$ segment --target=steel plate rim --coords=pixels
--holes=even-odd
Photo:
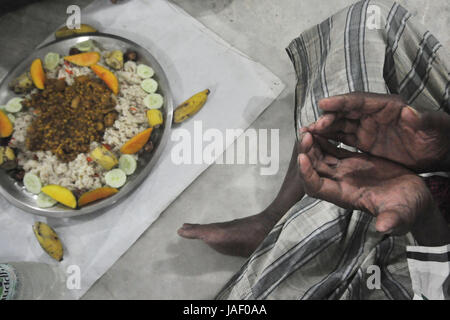
[[[160,142],[151,159],[145,166],[142,172],[131,181],[124,186],[127,190],[123,191],[121,190],[116,194],[108,198],[79,209],[67,209],[62,207],[60,211],[48,210],[27,205],[17,199],[0,185],[0,195],[4,197],[9,203],[22,210],[35,215],[51,218],[68,218],[82,216],[96,213],[104,211],[124,200],[142,185],[154,168],[167,144],[172,127],[173,111],[174,107],[172,91],[166,73],[158,61],[149,50],[131,40],[122,37],[117,35],[98,32],[67,37],[62,39],[56,39],[38,46],[33,53],[29,54],[25,59],[31,57],[35,51],[44,49],[55,44],[69,40],[80,38],[86,38],[88,39],[97,37],[118,40],[145,52],[152,62],[152,67],[155,71],[160,83],[162,79],[164,90],[164,97],[166,100],[166,121]],[[1,79],[0,85],[3,85],[10,75],[14,73],[21,66],[23,62],[19,62]]]

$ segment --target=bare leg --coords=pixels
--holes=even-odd
[[[242,256],[246,257],[250,256],[267,235],[273,227],[288,210],[304,196],[304,193],[299,174],[297,159],[298,154],[297,145],[295,142],[287,173],[278,194],[274,200],[265,210],[258,214],[244,218],[221,223],[205,224],[205,225],[185,223],[178,231],[179,236],[191,239],[200,239],[219,252],[227,255]]]

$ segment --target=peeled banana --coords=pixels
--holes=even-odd
[[[16,158],[13,149],[9,147],[0,146],[0,168],[8,170],[15,168],[17,164],[15,160]]]
[[[39,243],[46,253],[47,253],[53,258],[58,261],[63,261],[63,248],[62,244],[55,231],[51,227],[46,224],[42,222],[36,222],[33,226],[33,230],[36,237]]]
[[[105,55],[105,60],[106,64],[114,69],[118,70],[122,69],[124,64],[123,53],[119,50],[115,50],[106,54]]]
[[[81,24],[79,29],[75,28],[74,29],[70,29],[66,26],[63,27],[59,29],[55,32],[55,35],[56,39],[64,38],[67,37],[78,34],[91,33],[97,32],[97,30],[93,27],[87,24]]]
[[[95,161],[106,170],[110,170],[118,164],[118,160],[117,159],[112,152],[108,150],[105,146],[104,147],[103,145],[96,148],[92,151],[90,155],[94,161]]]
[[[178,106],[174,112],[174,123],[180,123],[187,119],[199,111],[203,107],[207,100],[210,91],[211,90],[207,89],[203,91],[196,94]]]

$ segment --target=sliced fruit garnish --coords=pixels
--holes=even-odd
[[[49,70],[54,70],[58,65],[60,60],[60,56],[58,53],[52,52],[48,52],[44,58],[44,67]]]
[[[148,93],[154,93],[157,91],[158,85],[158,83],[153,79],[149,78],[143,80],[140,85],[142,89]]]
[[[141,132],[126,142],[120,149],[121,153],[126,154],[134,154],[136,153],[143,148],[148,141],[151,135],[153,128],[149,128]]]
[[[158,109],[162,107],[164,102],[163,96],[157,93],[153,93],[148,95],[142,100],[145,106],[150,109]]]
[[[96,75],[105,82],[107,86],[111,89],[113,93],[117,95],[119,91],[119,83],[117,78],[111,71],[106,68],[99,65],[92,65],[91,68]]]
[[[37,88],[42,90],[44,89],[46,77],[42,66],[42,61],[39,59],[35,59],[32,63],[30,68],[30,72],[32,80],[34,84]]]
[[[157,109],[152,109],[147,111],[147,117],[150,127],[155,127],[162,124],[163,122],[163,116],[161,111]]]
[[[38,196],[36,202],[38,207],[43,208],[49,208],[54,206],[54,205],[58,202],[47,195],[41,192]]]
[[[7,103],[5,107],[5,111],[12,113],[14,113],[18,112],[22,110],[22,102],[24,99],[17,97],[10,99]]]
[[[101,187],[85,193],[81,195],[78,201],[78,206],[81,207],[98,200],[104,199],[113,195],[117,193],[119,190],[115,188],[105,187]]]
[[[75,209],[77,205],[77,202],[75,197],[72,192],[68,189],[64,187],[57,185],[48,185],[43,187],[42,187],[41,191],[53,199],[66,206]]]
[[[93,51],[91,52],[86,52],[78,54],[66,56],[65,55],[64,60],[68,61],[76,65],[81,66],[92,66],[96,64],[100,59],[100,53]]]
[[[141,64],[137,66],[137,75],[142,78],[150,78],[154,75],[154,71],[151,67],[144,64]]]
[[[3,138],[9,137],[12,134],[13,130],[13,126],[11,121],[8,117],[4,112],[0,110],[0,137]]]
[[[135,159],[132,155],[127,154],[123,154],[119,159],[119,168],[124,171],[126,175],[130,175],[134,173],[137,167],[137,163]]]
[[[29,172],[25,174],[23,180],[24,185],[27,191],[34,194],[39,194],[41,191],[42,185],[40,180],[38,176],[30,172]]]
[[[127,178],[125,173],[123,170],[119,169],[114,169],[106,173],[105,178],[106,184],[113,188],[118,188],[122,187],[125,183]]]

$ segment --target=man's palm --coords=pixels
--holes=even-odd
[[[353,146],[361,150],[402,164],[418,172],[434,171],[443,170],[442,163],[448,161],[447,157],[450,152],[450,139],[449,135],[450,116],[442,112],[431,112],[420,115],[413,109],[407,106],[398,96],[364,93],[352,93],[322,100],[319,105],[325,112],[324,116],[306,129],[314,134],[338,140],[348,145]]]
[[[403,233],[409,230],[417,218],[419,214],[428,212],[432,204],[432,196],[421,178],[405,168],[390,161],[364,154],[350,152],[346,150],[336,148],[325,139],[306,133],[303,137],[300,147],[299,163],[300,167],[300,173],[304,182],[305,190],[311,196],[331,202],[344,208],[359,209],[370,213],[377,217],[376,229],[381,232],[395,231],[395,233]]]

